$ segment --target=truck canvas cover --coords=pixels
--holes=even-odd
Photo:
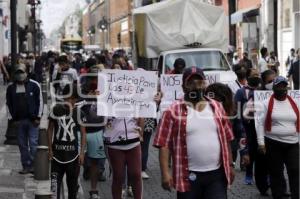
[[[137,43],[137,49],[139,56],[149,58],[156,58],[163,51],[171,50],[194,47],[213,48],[218,48],[225,52],[227,51],[228,45],[228,33],[227,18],[224,11],[221,7],[213,6],[209,4],[200,2],[199,0],[168,0],[165,1],[138,8],[133,11],[133,16],[135,32],[135,39]]]

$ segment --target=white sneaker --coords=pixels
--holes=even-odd
[[[126,189],[123,188],[122,190],[122,194],[121,198],[124,199],[126,199],[127,193],[126,194]]]
[[[127,191],[127,196],[129,197],[133,197],[134,196],[133,191],[131,186],[128,186]]]
[[[148,174],[144,171],[143,170],[141,174],[143,180],[144,179],[149,179],[150,178]]]

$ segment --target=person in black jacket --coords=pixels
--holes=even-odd
[[[300,67],[300,47],[297,51],[297,61],[296,61],[292,64],[288,73],[288,74],[289,79],[292,75],[293,84],[294,86],[294,90],[299,90],[300,88],[300,82],[299,78],[300,70],[299,71]]]
[[[18,173],[25,174],[33,172],[33,160],[36,152],[36,148],[38,143],[38,127],[40,123],[40,119],[42,115],[43,107],[43,101],[42,94],[40,86],[37,82],[27,78],[26,66],[22,64],[18,64],[14,73],[14,82],[7,87],[6,100],[8,111],[8,119],[18,123],[18,135],[17,135],[23,170]]]

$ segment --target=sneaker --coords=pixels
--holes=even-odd
[[[253,185],[253,180],[252,176],[246,176],[245,179],[245,184],[248,185]]]
[[[141,174],[143,180],[144,179],[149,179],[150,178],[148,174],[144,171],[143,170]]]
[[[132,188],[132,186],[128,186],[127,191],[127,196],[129,197],[133,197],[134,196]]]
[[[24,169],[18,172],[18,173],[22,175],[29,174],[30,173],[30,169],[26,168],[24,168]]]
[[[127,194],[126,193],[126,189],[123,188],[122,190],[122,194],[121,198],[124,199],[126,198]]]
[[[88,192],[90,193],[90,199],[100,199],[98,192],[99,191],[92,191]]]

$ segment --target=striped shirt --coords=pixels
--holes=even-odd
[[[163,114],[158,130],[154,140],[154,146],[158,148],[165,147],[169,149],[172,155],[172,159],[173,165],[172,170],[174,183],[174,187],[177,191],[182,192],[186,192],[190,190],[189,177],[187,145],[186,139],[187,135],[186,129],[187,119],[187,106],[183,100],[178,100],[171,105]],[[221,146],[222,164],[224,168],[228,183],[232,182],[232,179],[230,179],[231,173],[230,162],[229,157],[228,142],[232,141],[234,138],[230,121],[226,118],[226,114],[221,104],[211,99],[207,99],[214,113],[214,118],[217,125],[217,131]]]

